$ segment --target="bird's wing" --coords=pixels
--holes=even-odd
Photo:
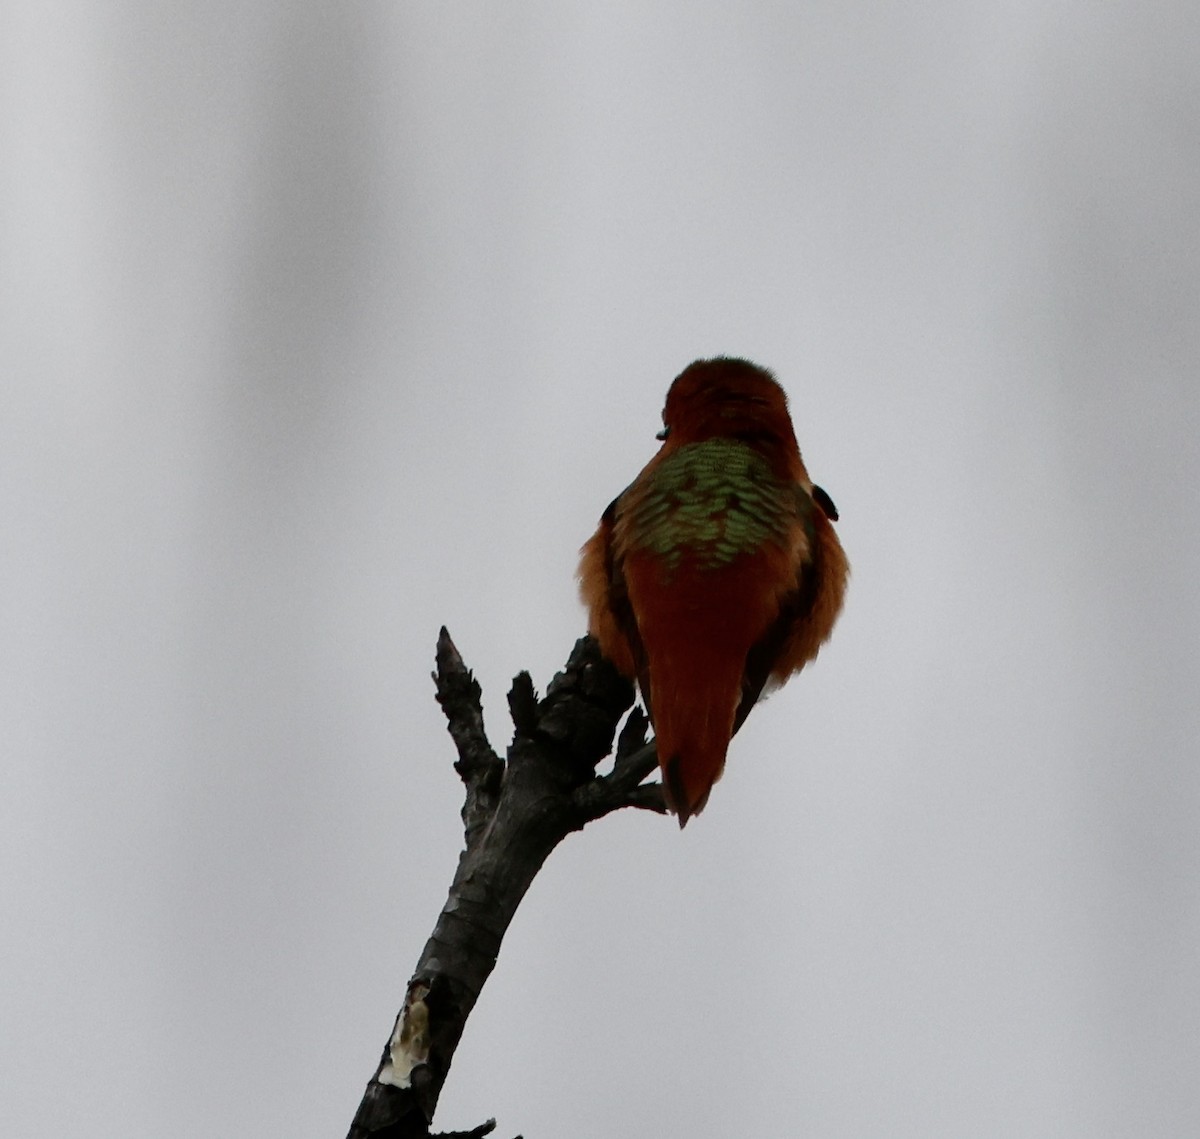
[[[737,732],[769,682],[781,683],[815,656],[820,646],[828,637],[841,607],[849,566],[829,519],[838,517],[827,493],[815,487],[813,497],[799,487],[797,497],[798,522],[806,531],[807,549],[797,568],[794,586],[781,599],[777,617],[749,651],[743,676],[742,695],[735,717],[733,732]]]
[[[621,501],[620,495],[606,508],[595,533],[582,549],[579,573],[581,594],[589,612],[589,631],[598,640],[602,652],[625,677],[642,681],[646,668],[646,656],[629,599],[623,570],[624,554],[615,539],[615,524]],[[648,683],[642,692],[645,700]]]

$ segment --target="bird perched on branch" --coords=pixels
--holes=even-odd
[[[849,566],[832,524],[839,517],[830,497],[810,480],[798,448],[783,389],[768,371],[745,360],[721,357],[693,362],[671,384],[663,413],[662,447],[625,491],[608,506],[593,537],[582,547],[579,574],[582,597],[589,611],[589,628],[604,654],[623,675],[636,680],[652,722],[667,801],[682,825],[702,810],[724,766],[728,744],[766,688],[781,684],[815,657],[832,630],[841,608]]]

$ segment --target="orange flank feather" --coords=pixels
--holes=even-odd
[[[579,576],[591,632],[617,670],[637,682],[654,728],[667,801],[682,826],[703,808],[723,768],[729,742],[767,686],[781,684],[814,657],[831,632],[842,605],[849,567],[832,525],[838,516],[828,495],[811,482],[797,446],[783,391],[768,372],[742,359],[720,358],[693,362],[670,386],[663,415],[662,447],[632,483],[606,510],[596,532],[582,549]]]

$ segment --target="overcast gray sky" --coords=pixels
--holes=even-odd
[[[447,1129],[499,1116],[501,1137],[1011,1137],[1200,1135],[1200,540],[1200,12],[1194,3],[834,4],[14,3],[0,13],[0,965],[0,1128],[7,1136],[323,1136],[344,1134],[448,885],[461,842],[454,755],[428,680],[437,628],[446,622],[482,683],[493,743],[507,742],[504,692],[521,667],[544,686],[585,625],[572,574],[600,511],[651,455],[667,383],[696,356],[742,354],[774,369],[788,390],[807,466],[836,500],[854,574],[843,621],[816,665],[750,717],[705,815],[686,831],[642,813],[603,820],[556,851],[519,913],[454,1063],[436,1122]]]

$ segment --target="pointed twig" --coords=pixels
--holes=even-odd
[[[433,675],[436,687],[436,697],[447,718],[449,730],[459,756],[454,766],[464,783],[467,793],[461,813],[468,838],[487,822],[496,807],[504,765],[491,746],[484,730],[481,687],[465,664],[444,625],[440,630],[436,653],[437,668]]]

